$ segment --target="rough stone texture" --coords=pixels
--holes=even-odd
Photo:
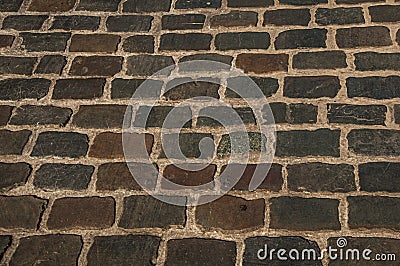
[[[116,79],[112,82],[111,93],[111,99],[128,99],[134,96],[138,98],[158,98],[161,93],[161,88],[163,84],[161,81],[148,79],[147,81],[144,79]],[[146,89],[142,89],[141,85],[145,86]],[[140,91],[137,89],[140,88]]]
[[[277,37],[275,41],[275,49],[285,49],[308,48],[326,48],[326,38],[327,30],[323,29],[308,29],[306,30],[291,30],[280,33]]]
[[[340,80],[336,77],[332,76],[305,76],[301,77],[286,77],[284,85],[284,96],[295,98],[316,98],[327,97],[331,98],[335,97],[341,88],[340,84]]]
[[[120,2],[119,0],[94,0],[96,1],[88,0],[80,0],[78,7],[77,5],[77,10],[94,11],[116,11],[118,10],[118,6]]]
[[[127,106],[119,105],[82,105],[79,110],[74,116],[72,123],[78,127],[87,128],[121,128],[123,123],[125,111],[127,110]]]
[[[181,50],[189,51],[192,50],[209,50],[210,48],[212,36],[208,34],[196,33],[180,34],[176,34],[173,33],[169,34],[165,34],[161,36],[160,43],[160,50],[180,51]]]
[[[288,54],[251,54],[245,53],[247,54],[239,54],[237,58],[236,65],[239,68],[243,69],[247,73],[251,73],[260,74],[274,72],[287,71],[288,67]]]
[[[287,170],[288,188],[293,191],[300,191],[319,192],[323,191],[338,192],[348,192],[356,190],[354,170],[354,166],[343,164],[337,164],[339,165],[320,163],[306,163],[304,164],[288,165]]]
[[[172,0],[166,0],[161,2],[156,0],[140,1],[142,0],[129,0],[125,2],[124,1],[123,11],[126,12],[139,12],[137,13],[146,12],[154,12],[165,11],[169,11],[171,6]]]
[[[219,144],[217,151],[217,156],[225,156],[235,152],[236,155],[244,153],[260,152],[265,151],[265,144],[266,140],[264,135],[260,133],[256,132],[232,132],[229,134],[223,135]],[[231,143],[231,138],[235,145],[232,147]]]
[[[219,50],[230,50],[251,49],[267,49],[270,44],[270,37],[268,33],[254,32],[245,32],[243,33],[225,33],[217,34],[215,42],[216,48]]]
[[[15,37],[11,35],[0,35],[0,48],[10,48],[12,45],[14,41]]]
[[[114,159],[119,158],[124,158],[122,143],[122,134],[115,133],[109,132],[104,132],[96,136],[93,144],[89,152],[89,157]],[[145,144],[145,146],[147,153],[150,153],[152,148],[154,139],[152,135],[148,134],[142,135],[133,133],[126,137],[128,147],[136,148],[139,145]],[[141,150],[136,153],[132,155],[137,158],[143,158],[147,154],[143,154]]]
[[[277,164],[258,164],[260,165],[252,164],[247,165],[233,164],[228,165],[224,165],[221,171],[220,178],[223,177],[225,181],[221,181],[222,183],[221,187],[226,190],[232,187],[232,190],[247,191],[249,187],[251,181],[254,176],[262,177],[262,182],[257,189],[263,190],[274,191],[280,191],[282,187],[283,183],[282,170],[282,166]]]
[[[33,0],[30,5],[29,8],[30,11],[45,12],[60,12],[67,11],[71,10],[74,6],[76,2],[76,0],[56,0],[49,2],[45,0]]]
[[[82,190],[88,188],[89,183],[92,175],[94,171],[94,167],[86,165],[78,164],[44,164],[36,171],[33,183],[35,187],[41,188],[45,190],[56,190],[60,189],[77,190]]]
[[[267,105],[262,109],[262,113],[263,117],[266,121],[265,124],[272,124],[273,122],[277,124],[284,123],[294,124],[313,123],[317,123],[318,107],[313,105],[307,104],[290,104],[288,105],[284,103],[280,102],[269,103],[269,108],[270,108],[274,117],[274,121],[272,121],[272,117],[268,117],[268,110],[269,110]]]
[[[399,98],[400,94],[399,90],[393,90],[400,85],[400,76],[390,76],[382,77],[376,76],[372,76],[368,77],[355,78],[351,77],[346,80],[347,90],[348,97],[352,98],[359,97],[363,97],[377,99],[384,99]]]
[[[378,191],[399,192],[400,190],[400,181],[398,177],[398,173],[400,172],[400,163],[392,162],[373,162],[371,163],[366,163],[359,165],[359,172],[360,186],[362,191],[367,191],[374,192]]]
[[[111,16],[107,18],[106,24],[107,30],[111,32],[147,32],[150,30],[153,17],[149,16],[126,15],[124,16]]]
[[[299,69],[332,69],[347,68],[346,55],[343,51],[325,51],[323,52],[301,52],[293,57],[293,67]]]
[[[13,108],[12,106],[2,105],[0,107],[0,126],[5,126],[8,122],[11,116],[11,115]]]
[[[83,228],[98,229],[111,227],[113,225],[115,217],[115,200],[111,197],[87,197],[83,198],[77,197],[72,198],[61,198],[56,200],[53,205],[51,212],[47,222],[47,227],[50,229],[68,229],[77,228],[75,229]]]
[[[225,93],[225,97],[230,98],[257,98],[259,94],[254,93],[252,90],[248,90],[246,89],[253,86],[251,80],[255,82],[258,87],[264,95],[264,96],[269,97],[276,93],[279,87],[278,80],[273,78],[250,77],[250,79],[245,77],[234,77],[227,79],[227,88]],[[238,94],[234,91],[240,92],[240,97]]]
[[[374,46],[388,46],[392,44],[390,37],[390,33],[388,28],[380,26],[376,26],[372,27],[366,27],[350,28],[338,29],[336,35],[336,39],[337,45],[341,48],[371,47]]]
[[[51,29],[77,30],[97,30],[100,24],[100,17],[92,16],[87,16],[75,15],[73,16],[55,16]],[[82,0],[80,3],[83,4]]]
[[[26,15],[24,16],[9,16],[4,19],[2,29],[11,29],[23,31],[35,30],[39,30],[42,26],[44,22],[48,17],[46,16],[32,16]]]
[[[21,155],[26,144],[31,134],[31,131],[25,130],[20,131],[0,130],[0,155]]]
[[[271,199],[270,214],[271,219],[270,223],[270,227],[275,229],[302,230],[339,230],[341,226],[338,219],[338,200],[332,199],[309,198],[291,197],[280,197]]]
[[[241,198],[229,196],[224,196],[214,201],[200,206],[196,207],[196,222],[205,228],[218,228],[226,230],[237,230],[262,227],[264,223],[264,213],[265,203],[263,199],[253,200],[249,201]]]
[[[316,20],[317,24],[322,25],[329,25],[336,24],[340,25],[347,24],[355,24],[364,22],[364,18],[362,8],[344,8],[326,9],[322,8],[317,10],[316,15]]]
[[[136,178],[146,185],[146,187],[153,189],[155,187],[158,173],[156,166],[147,164],[137,163],[109,163],[100,165],[98,169],[97,176],[96,189],[102,191],[113,191],[121,189],[130,190],[142,190],[141,186],[137,183]],[[134,174],[131,173],[128,165],[132,168],[130,169],[138,170],[138,172]]]
[[[400,58],[400,53],[381,53],[367,52],[365,53],[357,53],[355,56],[355,64],[357,70],[365,71],[384,70],[400,70],[400,66],[399,62]]]
[[[39,135],[35,146],[30,156],[40,157],[38,156],[50,156],[65,157],[76,158],[81,157],[86,155],[88,148],[88,139],[87,135],[77,133],[67,132],[44,132]]]
[[[75,264],[81,251],[83,244],[80,236],[76,235],[56,234],[58,235],[46,235],[26,237],[21,239],[18,248],[11,258],[10,265],[28,265],[43,264],[44,261],[48,264],[67,265]]]
[[[186,186],[198,186],[206,184],[211,182],[211,189],[214,185],[214,177],[216,170],[216,165],[210,164],[212,165],[198,165],[188,164],[186,165],[169,165],[164,169],[163,173],[163,177],[172,182],[179,185]],[[169,189],[172,187],[166,182],[162,182],[161,187],[165,189]],[[195,170],[199,168],[201,170]]]
[[[105,84],[105,79],[98,79],[100,78],[94,79],[90,78],[88,79],[62,79],[57,81],[53,93],[53,99],[89,99],[96,98],[100,97],[103,93],[103,89]]]
[[[176,149],[174,142],[178,141],[182,153],[185,157],[192,158],[200,158],[200,156],[204,156],[211,157],[211,154],[201,154],[201,151],[199,147],[200,142],[204,139],[207,140],[207,139],[212,140],[213,138],[212,134],[198,133],[186,133],[182,134],[168,134],[164,135],[163,144],[163,150],[160,157],[165,159],[166,153],[169,158],[182,158]],[[167,149],[167,151],[164,150]]]
[[[347,137],[349,144],[349,150],[357,154],[361,154],[373,156],[400,156],[400,131],[396,130],[376,130],[360,129],[358,130],[353,130],[349,133]]]
[[[32,168],[29,164],[25,163],[0,163],[0,177],[1,175],[0,184],[0,191],[2,191],[9,190],[14,188],[25,184],[32,170]]]
[[[5,79],[0,81],[1,90],[2,92],[0,96],[0,100],[10,100],[15,101],[23,99],[39,99],[44,97],[48,93],[51,82],[50,80],[38,78],[28,79],[22,79],[16,78],[18,79]]]
[[[119,222],[118,226],[124,228],[158,228],[165,228],[173,225],[178,226],[184,226],[186,219],[185,207],[177,206],[163,202],[151,196],[132,196],[124,199],[124,206],[123,213]],[[181,199],[185,202],[184,198]]]
[[[340,131],[337,130],[321,129],[314,131],[302,131],[298,130],[294,131],[281,131],[277,132],[277,143],[276,156],[282,157],[289,156],[327,156],[340,157],[339,144]]]
[[[201,14],[185,14],[183,15],[167,15],[162,17],[162,29],[174,30],[195,29],[201,29],[203,28],[206,17],[205,15]]]
[[[360,196],[356,197],[348,197],[349,207],[349,227],[353,229],[356,228],[365,228],[369,229],[376,228],[386,228],[396,230],[400,230],[400,215],[398,211],[396,211],[396,207],[399,203],[399,199],[390,197],[377,197]]]
[[[79,56],[74,59],[69,73],[73,76],[113,76],[121,71],[122,67],[123,58],[114,56]]]
[[[167,246],[168,251],[165,265],[171,266],[174,265],[178,266],[191,265],[222,265],[226,266],[235,264],[236,250],[236,246],[235,242],[212,239],[187,238],[185,239],[176,239],[168,241]]]
[[[29,52],[39,52],[43,51],[54,52],[64,52],[67,46],[67,42],[71,35],[70,33],[64,32],[58,32],[54,33],[21,33],[21,37],[24,39],[22,44],[25,49]]]
[[[77,34],[71,37],[71,43],[69,49],[70,52],[92,52],[107,53],[111,53],[115,52],[120,41],[120,37],[115,35],[107,34],[95,34],[89,35]]]
[[[16,125],[41,125],[52,124],[56,125],[65,126],[68,122],[72,114],[72,110],[68,108],[65,108],[53,106],[45,106],[25,105],[27,106],[22,106],[18,108],[14,111],[14,115],[11,118],[9,124]]]
[[[138,53],[153,53],[154,51],[154,38],[153,36],[145,35],[135,35],[137,36],[132,36],[127,38],[124,42],[123,46],[123,50],[127,52]]]
[[[40,62],[35,71],[35,73],[44,74],[61,74],[67,62],[66,58],[64,56],[52,55],[47,55],[49,56],[44,56],[40,61]]]
[[[231,12],[227,14],[223,14],[211,17],[210,23],[212,28],[223,27],[241,27],[256,26],[258,20],[256,12],[231,11]]]
[[[37,58],[33,57],[0,57],[0,73],[3,74],[14,74],[27,75],[31,75],[33,71],[34,66],[37,60]]]
[[[371,105],[365,106],[357,105],[335,104],[328,104],[328,119],[330,123],[356,124],[375,125],[384,125],[385,123],[387,110],[386,106],[380,105]]]
[[[266,11],[264,14],[264,20],[263,24],[264,26],[271,25],[283,26],[284,25],[300,25],[307,26],[311,19],[311,15],[309,10],[307,9],[278,9],[280,10],[276,10]]]
[[[32,196],[0,196],[0,206],[2,211],[2,215],[0,217],[0,228],[9,229],[18,229],[16,228],[33,230],[37,228],[41,219],[44,210],[47,204],[47,200],[46,200]],[[25,210],[23,211],[15,211],[17,210]]]
[[[152,55],[140,55],[136,56],[128,57],[127,64],[128,69],[127,72],[128,75],[137,76],[150,76],[163,69],[170,66],[174,65],[174,61],[172,57],[168,56]],[[160,74],[165,74],[162,70]],[[173,68],[171,66],[171,71]]]
[[[140,265],[155,265],[154,262],[157,257],[157,253],[161,238],[149,235],[127,235],[123,236],[115,235],[113,236],[97,236],[94,238],[94,242],[89,251],[87,259],[89,265],[121,265],[125,264]]]
[[[23,2],[23,0],[19,0],[11,1],[2,0],[0,3],[0,11],[3,12],[17,12],[20,8]]]

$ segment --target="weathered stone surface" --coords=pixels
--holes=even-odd
[[[89,183],[92,175],[94,171],[94,167],[86,165],[78,164],[44,164],[36,171],[33,184],[37,187],[47,190],[69,189],[70,190],[82,190],[88,188]]]
[[[0,228],[9,229],[25,229],[34,230],[38,228],[42,215],[47,204],[47,200],[46,200],[32,196],[0,196],[0,208],[2,211],[0,217]]]
[[[263,199],[251,200],[246,200],[241,198],[230,196],[224,196],[209,203],[197,206],[196,211],[196,222],[205,228],[218,228],[226,230],[231,230],[252,229],[263,226],[264,222],[264,215],[265,203]]]
[[[56,200],[53,205],[47,223],[47,227],[50,229],[97,229],[112,227],[115,217],[115,200],[111,197],[71,197],[69,198],[61,198]]]
[[[158,253],[158,249],[161,239],[158,237],[147,235],[116,235],[114,236],[97,236],[94,238],[94,242],[89,251],[87,257],[88,265],[155,265]]]
[[[21,155],[26,144],[31,134],[31,131],[26,130],[16,131],[4,130],[0,130],[0,155]]]
[[[10,265],[35,265],[39,264],[68,265],[74,265],[77,261],[83,245],[81,236],[75,235],[68,235],[58,234],[56,235],[45,235],[25,237],[21,239],[17,248],[10,261]]]
[[[159,200],[151,196],[132,196],[124,199],[124,208],[123,213],[119,222],[119,227],[126,228],[154,228],[152,227],[166,228],[172,225],[179,226],[184,226],[186,219],[185,207],[173,205]],[[183,197],[181,201],[186,202]]]
[[[339,222],[338,209],[339,201],[335,199],[319,198],[282,197],[270,199],[271,204],[270,209],[270,228],[304,231],[305,230],[338,230],[342,227]]]
[[[167,266],[199,265],[212,265],[229,266],[235,264],[236,254],[236,246],[235,242],[212,239],[190,238],[184,239],[176,239],[168,241],[167,246],[167,256],[165,264]]]
[[[8,190],[25,184],[32,170],[32,168],[29,164],[21,162],[19,163],[0,163],[0,191]]]

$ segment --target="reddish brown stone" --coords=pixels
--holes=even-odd
[[[131,190],[142,190],[141,186],[137,183],[134,177],[139,178],[142,180],[146,179],[146,188],[156,187],[155,186],[157,179],[158,173],[157,169],[155,165],[136,163],[129,163],[130,167],[134,170],[138,170],[137,173],[138,176],[133,176],[128,167],[127,163],[110,163],[106,164],[100,165],[98,170],[96,188],[101,191],[112,191],[120,189]]]
[[[115,200],[110,197],[88,197],[84,198],[62,198],[55,201],[51,210],[49,218],[47,222],[47,227],[50,229],[63,229],[80,228],[84,229],[107,228],[113,225],[115,217]]]
[[[71,52],[92,52],[111,53],[115,52],[120,41],[120,36],[109,34],[94,34],[90,35],[78,34],[73,36],[72,35],[71,44],[69,50]]]
[[[206,228],[220,228],[226,230],[239,230],[259,227],[263,226],[264,222],[265,203],[263,199],[251,200],[244,200],[246,199],[230,196],[224,196],[212,202],[197,207],[196,212],[196,221],[202,226]]]
[[[255,171],[257,167],[259,167],[257,171],[259,173],[263,173],[263,181],[257,189],[260,189],[274,191],[280,191],[282,187],[283,183],[282,172],[282,165],[273,164],[268,172],[267,170],[269,165],[265,164],[260,165],[250,164],[246,166],[235,164],[231,164],[227,170],[227,166],[223,166],[221,173],[221,175],[226,175],[226,178],[228,178],[227,182],[222,184],[222,186],[233,186],[228,181],[234,181],[231,179],[236,177],[235,174],[243,167],[245,167],[244,171],[237,183],[233,187],[232,190],[244,190],[248,191],[250,182],[254,176]],[[256,176],[258,177],[258,173]]]
[[[10,35],[0,35],[0,48],[12,47],[11,46],[15,38],[14,36]]]
[[[216,171],[216,165],[211,164],[207,166],[205,165],[191,165],[186,164],[184,165],[169,165],[164,169],[163,176],[170,181],[176,184],[184,186],[198,186],[212,182],[210,189],[212,189],[214,185],[213,182],[214,178],[213,178]],[[165,182],[162,182],[161,187],[169,190],[170,186]],[[187,169],[196,169],[192,167],[200,168],[202,170],[194,171],[184,170]]]
[[[103,158],[113,159],[118,158],[124,158],[123,148],[122,143],[122,134],[117,133],[105,132],[97,135],[91,148],[89,154],[90,157]],[[142,136],[138,134],[132,134],[127,143],[129,143],[127,147],[134,149],[140,145],[141,145]],[[149,134],[145,134],[145,143],[147,152],[150,153],[153,145],[153,136]],[[142,153],[133,151],[133,156],[143,157]]]
[[[58,234],[56,235],[42,235],[25,237],[19,240],[19,244],[10,262],[10,266],[27,265],[51,264],[56,265],[74,265],[78,259],[81,249],[83,245],[81,236],[75,235],[66,235]]]
[[[63,12],[71,10],[74,6],[76,2],[76,0],[54,0],[50,1],[44,0],[33,0],[30,5],[28,10],[30,11],[47,12]]]
[[[287,71],[288,67],[288,58],[289,58],[287,54],[240,54],[237,56],[236,65],[237,67],[243,69],[247,73],[251,72],[257,74],[270,73],[272,72]]]
[[[112,76],[120,72],[122,68],[123,57],[113,56],[79,56],[74,59],[70,71],[70,75],[83,76]]]
[[[1,212],[0,219],[0,228],[11,229],[19,228],[30,229],[36,229],[39,225],[40,220],[43,212],[47,204],[47,200],[46,200],[32,196],[12,196],[10,197],[6,196],[0,196],[0,208]]]

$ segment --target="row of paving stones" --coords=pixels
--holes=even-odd
[[[167,101],[178,101],[202,96],[220,99],[219,91],[220,86],[209,81],[175,80],[167,84],[168,90],[161,96],[163,82],[150,79],[143,83],[144,79],[114,79],[111,85],[111,99],[118,99],[141,98],[146,99],[157,99],[161,97]],[[341,88],[339,77],[326,75],[324,76],[289,76],[284,78],[283,96],[289,98],[307,99],[330,98],[336,98]],[[346,89],[348,98],[366,98],[380,100],[400,98],[400,91],[393,89],[400,85],[400,76],[389,76],[351,77],[346,79]],[[48,95],[52,81],[44,78],[8,78],[0,81],[1,90],[0,101],[16,101],[26,99],[41,99]],[[85,79],[77,78],[57,79],[51,98],[55,100],[82,99],[96,99],[103,96],[106,79],[92,78]],[[242,77],[228,78],[227,90],[224,97],[228,99],[255,99],[261,96],[250,89],[251,83]],[[155,56],[143,57],[134,58],[132,65],[136,74],[144,75],[162,68],[158,63],[165,59]],[[273,78],[266,78],[252,77],[260,89],[263,95],[267,97],[275,95],[278,90],[278,80]],[[245,61],[247,66],[253,68],[252,62],[258,59],[262,61],[263,57],[250,54]],[[89,58],[93,64],[98,61],[100,65],[95,68],[100,68],[102,56],[95,58]],[[175,87],[174,82],[186,82]],[[7,67],[12,68],[13,62]],[[93,66],[91,72],[96,71]],[[240,97],[236,92],[241,93]],[[263,64],[262,68],[267,67]]]
[[[44,125],[53,125],[66,126],[69,122],[73,113],[72,109],[54,106],[23,105],[15,108],[11,106],[1,105],[0,110],[4,112],[0,116],[0,125],[31,125],[35,126]],[[193,117],[190,107],[154,106],[156,107],[141,106],[138,111],[133,117],[135,127],[144,128],[162,127],[167,128],[188,128],[192,127],[190,122]],[[388,108],[384,105],[362,105],[340,104],[327,104],[327,118],[329,123],[334,124],[379,125],[385,125]],[[122,105],[81,105],[72,120],[72,126],[82,128],[122,128],[125,112],[129,112],[128,106]],[[318,120],[318,106],[312,104],[294,103],[288,104],[280,102],[268,104],[274,116],[274,121],[268,117],[268,106],[264,107],[262,115],[265,124],[275,123],[280,124],[315,124]],[[200,110],[195,127],[208,127],[231,126],[243,124],[256,125],[256,119],[251,108],[206,107]],[[395,123],[399,124],[398,116],[399,105],[395,105]],[[212,114],[218,113],[218,116],[225,115],[224,120],[217,122],[217,116]],[[174,121],[167,119],[168,115],[173,116]],[[236,120],[234,114],[238,114],[238,118]],[[146,115],[147,121],[142,120]]]
[[[133,196],[125,197],[123,201],[123,211],[119,220],[115,222],[115,199],[111,197],[69,197],[56,199],[52,205],[48,219],[41,225],[42,215],[48,205],[48,200],[33,196],[0,196],[0,204],[3,214],[0,218],[0,228],[7,229],[24,229],[33,231],[43,227],[52,230],[67,230],[76,229],[89,230],[109,228],[115,224],[119,227],[124,229],[147,228],[168,228],[172,226],[182,228],[186,225],[186,207],[171,205],[158,200],[151,196]],[[198,225],[207,230],[240,230],[253,231],[265,227],[273,229],[280,229],[300,231],[341,230],[344,226],[340,224],[339,209],[340,200],[329,198],[310,198],[287,196],[274,197],[268,200],[268,206],[269,223],[265,225],[265,217],[266,203],[264,199],[246,200],[242,198],[231,196],[224,196],[214,201],[196,207],[195,220]],[[383,196],[348,196],[348,226],[352,229],[372,229],[377,228],[399,230],[400,214],[394,206],[398,205],[400,201],[398,198]],[[185,202],[185,198],[177,196],[162,196],[169,197]],[[24,212],[15,213],[15,210],[24,210]]]
[[[268,171],[258,189],[273,192],[281,192],[283,185],[283,166],[278,164],[252,164],[246,165],[234,164],[222,166],[221,175],[216,175],[217,166],[213,164],[207,165],[195,164],[196,167],[202,167],[199,171],[184,170],[190,165],[181,165],[167,165],[162,172],[163,177],[177,184],[187,186],[197,186],[209,183],[213,189],[216,181],[221,182],[222,188],[230,188],[234,191],[247,191],[255,170]],[[0,191],[7,191],[25,185],[30,176],[34,175],[33,186],[44,191],[67,190],[79,191],[88,189],[89,183],[91,182],[95,167],[90,165],[78,164],[46,163],[32,174],[32,166],[26,163],[20,162],[18,163],[0,163],[0,173],[2,177],[0,184]],[[286,166],[287,176],[287,187],[290,191],[303,192],[331,192],[342,193],[356,191],[355,167],[347,164],[333,164],[316,162],[312,163],[291,164]],[[121,163],[105,163],[98,166],[95,186],[97,191],[114,191],[121,190],[142,191],[142,189],[132,176],[128,166],[141,172],[141,176],[133,175],[140,181],[146,178],[147,189],[155,188],[157,181],[158,169],[157,165],[137,163]],[[396,175],[400,169],[400,164],[395,162],[373,162],[358,164],[358,180],[360,191],[371,192],[385,192],[394,193],[400,191],[400,183]],[[170,189],[167,183],[161,182],[161,189]],[[237,183],[233,179],[240,171],[244,172],[238,178]],[[219,176],[223,176],[224,180],[218,179]]]
[[[69,52],[88,52],[111,53],[116,51],[121,40],[120,36],[113,34],[77,34],[73,35],[69,32],[50,32],[44,33],[20,32],[19,35],[22,39],[21,50],[29,52],[62,52],[66,50],[68,41],[72,38]],[[389,28],[382,26],[371,26],[367,27],[337,28],[335,37],[337,46],[344,49],[366,47],[385,47],[393,45]],[[298,29],[286,30],[279,33],[274,42],[274,50],[315,48],[327,48],[327,38],[328,30],[321,28],[309,28],[307,29]],[[216,50],[224,51],[233,50],[265,50],[271,47],[271,38],[269,32],[227,32],[216,34],[214,43]],[[160,36],[159,51],[172,51],[211,50],[211,45],[213,41],[213,35],[205,33],[167,33]],[[114,16],[107,20],[108,32],[149,32],[151,25],[152,17],[146,18],[134,16],[126,16],[118,17]],[[154,37],[147,35],[137,35],[128,38],[124,41],[123,48],[125,52],[142,53],[154,53]],[[4,47],[13,42],[13,35],[2,35]],[[400,43],[400,31],[397,31],[396,44]]]
[[[107,158],[111,159],[124,158],[121,133],[104,132],[99,134],[95,137],[93,145],[89,148],[89,138],[86,134],[71,132],[49,131],[40,133],[30,155],[34,157],[43,157],[50,156],[76,158],[87,156],[94,158]],[[341,130],[321,129],[315,130],[305,130],[277,131],[276,156],[281,157],[292,157],[323,156],[340,157],[340,138]],[[349,151],[359,155],[376,156],[399,156],[399,147],[400,131],[384,129],[353,129],[347,135]],[[217,156],[222,157],[234,153],[243,152],[248,138],[249,147],[245,149],[249,152],[266,152],[265,144],[267,139],[263,134],[255,132],[234,132],[222,136],[217,149]],[[164,135],[163,145],[168,153],[168,158],[183,158],[177,150],[170,148],[178,140],[182,154],[189,158],[200,158],[201,154],[199,144],[204,138],[214,139],[213,135],[205,133],[173,133]],[[0,130],[1,145],[0,150],[0,155],[22,155],[25,146],[31,134],[29,130],[12,131],[8,130]],[[153,148],[154,138],[152,134],[137,134],[133,133],[124,135],[125,140],[132,144],[137,146],[145,142],[147,152],[140,150],[131,154],[127,153],[128,159],[135,159],[146,158]],[[236,144],[231,148],[231,138]],[[164,151],[159,158],[165,158]],[[215,147],[211,147],[212,152]]]
[[[116,265],[130,263],[137,265],[156,265],[158,258],[159,247],[162,241],[160,237],[151,235],[114,235],[112,236],[100,236],[94,237],[94,241],[87,255],[88,265]],[[322,265],[321,258],[322,250],[315,241],[300,237],[288,236],[281,237],[251,237],[244,240],[245,248],[243,258],[243,265],[267,264],[276,265],[282,264],[282,258],[286,258],[285,263],[307,263],[307,265]],[[237,255],[236,242],[217,239],[195,238],[169,239],[166,244],[167,252],[164,265],[235,265]],[[57,234],[26,237],[19,240],[20,244],[11,259],[10,265],[32,264],[38,261],[44,261],[56,264],[76,264],[83,246],[82,238],[77,235]],[[346,237],[349,249],[358,249],[360,258],[364,249],[368,248],[372,250],[366,257],[372,260],[378,254],[395,254],[399,252],[399,240],[397,239],[375,237],[371,238],[353,237]],[[331,252],[332,258],[335,254],[337,259],[332,259],[329,265],[340,265],[344,261],[349,262],[349,254],[340,257],[337,244],[339,237],[330,237],[326,242],[335,251]],[[0,236],[0,251],[5,250],[12,240],[9,236]],[[287,252],[277,254],[279,249],[283,249]],[[387,265],[396,265],[389,260]]]
[[[321,26],[331,25],[364,24],[365,22],[363,9],[359,7],[353,8],[317,8],[315,16],[315,23]],[[264,12],[262,26],[308,26],[312,18],[310,9],[279,9],[275,10],[269,10]],[[209,16],[209,20],[210,28],[227,27],[255,27],[258,23],[258,13],[251,11],[241,11],[235,10],[228,13]],[[74,15],[70,16],[56,15],[53,20],[50,26],[46,25],[49,30],[97,30],[100,26],[100,16]],[[161,30],[193,30],[204,29],[207,17],[205,14],[181,14],[179,15],[163,15],[161,21]],[[108,31],[149,31],[154,17],[150,16],[128,15],[122,16],[112,16],[107,19],[106,25]],[[45,22],[49,19],[49,15],[27,15],[23,14],[17,15],[12,14],[4,18],[2,29],[9,29],[21,31],[36,30],[41,30]],[[400,21],[400,16],[399,14],[400,6],[390,5],[369,6],[369,13],[372,22],[396,22]],[[127,22],[141,22],[141,24],[135,26],[131,25]],[[115,25],[118,21],[122,25],[119,29]]]
[[[172,0],[166,0],[161,2],[154,0],[143,2],[139,0],[127,0],[129,1],[113,0],[108,1],[102,0],[98,1],[84,0],[80,0],[76,8],[77,11],[102,11],[113,12],[117,11],[121,2],[123,2],[122,9],[125,12],[135,12],[139,13],[150,12],[167,12],[171,10],[172,4]],[[50,4],[44,0],[33,0],[28,7],[27,11],[40,12],[64,12],[73,10],[78,0],[67,1],[55,0]],[[175,9],[190,9],[207,8],[214,9],[221,8],[222,4],[222,0],[177,0],[174,5]],[[243,7],[269,7],[275,5],[274,0],[249,0],[245,1],[235,0],[227,0],[227,6],[232,8]],[[305,6],[312,5],[328,4],[328,0],[308,0],[304,1],[298,0],[280,0],[279,5]],[[0,11],[5,12],[18,12],[24,0],[16,0],[11,2],[2,2],[0,6]],[[348,4],[373,3],[384,3],[384,0],[336,0],[335,4]],[[382,16],[385,10],[389,10],[389,14],[394,17],[396,13],[391,11],[383,6],[382,8],[374,7],[375,12]]]

